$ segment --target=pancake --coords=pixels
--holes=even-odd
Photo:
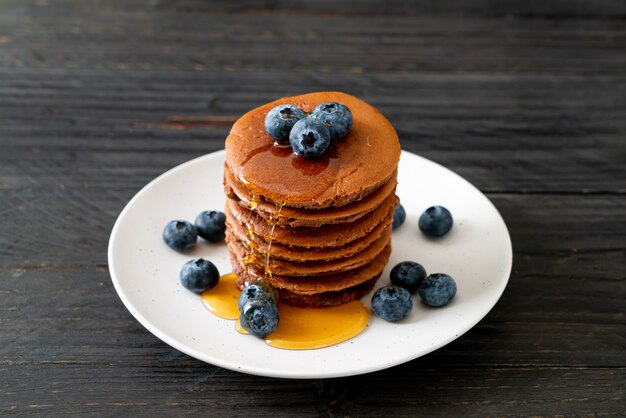
[[[232,216],[228,216],[226,220],[228,231],[240,241],[245,242],[250,246],[254,246],[260,254],[270,253],[270,257],[280,259],[305,262],[306,261],[327,261],[345,257],[349,257],[363,250],[382,235],[382,233],[390,226],[386,223],[382,222],[366,235],[343,246],[339,247],[330,247],[310,248],[284,245],[273,241],[271,246],[266,240],[259,236],[254,234],[250,237],[247,232],[247,228],[238,222],[234,222]]]
[[[224,167],[224,190],[227,197],[225,208],[226,220],[226,240],[234,273],[239,277],[237,284],[241,288],[258,280],[263,280],[278,288],[281,302],[310,306],[327,306],[348,302],[361,297],[371,290],[387,263],[391,250],[391,224],[397,199],[395,194],[400,148],[396,132],[384,116],[367,103],[347,94],[335,92],[322,92],[280,99],[250,111],[236,122],[226,140],[226,161]],[[298,106],[306,112],[325,102],[339,102],[351,109],[354,124],[345,137],[333,139],[325,154],[315,159],[305,159],[295,154],[289,145],[277,145],[265,131],[264,120],[269,110],[280,104],[289,103]]]
[[[346,303],[361,297],[369,292],[382,272],[388,260],[392,247],[389,244],[379,256],[366,266],[348,272],[316,279],[312,278],[297,278],[282,276],[263,277],[263,280],[273,285],[279,292],[281,302],[298,305],[313,306],[328,306]],[[254,272],[248,272],[231,253],[231,262],[235,272],[239,277],[236,283],[242,290],[247,284],[258,280]]]
[[[263,198],[258,196],[250,197],[247,190],[236,178],[227,166],[224,172],[225,191],[228,197],[238,201],[245,209],[256,205],[256,212],[267,221],[272,220],[278,225],[283,227],[318,226],[326,224],[333,224],[351,222],[365,216],[381,204],[385,198],[394,192],[397,183],[395,175],[381,186],[363,198],[343,206],[314,210],[308,210],[279,205],[268,202]]]
[[[235,122],[226,140],[226,162],[238,179],[253,195],[262,196],[269,202],[302,208],[321,208],[333,206],[341,206],[364,197],[393,177],[399,161],[400,147],[396,132],[387,119],[375,108],[353,96],[337,92],[322,92],[283,98],[257,108],[247,113]],[[264,120],[268,111],[279,104],[293,104],[309,112],[318,105],[327,102],[339,102],[350,108],[353,116],[352,128],[344,138],[333,140],[329,149],[321,158],[308,160],[294,154],[289,146],[276,146],[264,127]]]
[[[227,199],[225,211],[227,217],[231,216],[239,223],[247,226],[251,233],[263,237],[266,241],[270,240],[288,245],[310,248],[329,247],[341,246],[364,236],[370,232],[381,222],[391,222],[393,215],[394,208],[398,201],[396,195],[392,194],[376,209],[368,216],[351,223],[332,224],[315,227],[285,228],[268,224],[263,218],[256,213],[239,205],[231,199]]]
[[[388,226],[384,233],[367,247],[361,251],[353,255],[329,261],[290,261],[269,257],[262,253],[249,247],[246,243],[238,240],[228,230],[226,240],[230,252],[237,255],[240,260],[245,260],[244,264],[249,265],[253,264],[259,271],[263,271],[263,276],[268,275],[267,268],[274,275],[283,275],[297,277],[301,277],[320,276],[342,272],[354,269],[362,266],[372,261],[388,244],[391,234],[391,227]]]
[[[286,303],[295,305],[316,307],[331,306],[347,303],[361,298],[369,293],[374,286],[379,276],[378,275],[368,281],[350,288],[335,292],[326,292],[310,295],[304,295],[296,294],[283,290],[279,290],[279,294],[280,300]]]

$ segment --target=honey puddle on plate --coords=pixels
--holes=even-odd
[[[331,307],[313,308],[303,308],[279,303],[279,323],[275,331],[264,339],[268,345],[278,348],[300,350],[324,348],[348,340],[362,332],[367,325],[369,317],[368,311],[361,301],[353,301],[346,304]],[[239,324],[239,314],[237,306],[237,300],[240,292],[235,283],[237,276],[233,274],[228,274],[221,277],[217,287],[202,293],[202,300],[205,307],[211,312],[217,316],[225,319],[236,320],[236,329],[241,333],[246,333]]]
[[[218,284],[213,288],[202,293],[202,301],[204,305],[210,312],[219,317],[230,320],[238,320],[239,314],[237,302],[240,292],[235,283],[237,276],[231,273],[220,277]]]

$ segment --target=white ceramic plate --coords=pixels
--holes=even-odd
[[[204,308],[199,297],[183,288],[178,279],[179,269],[187,260],[201,256],[214,262],[223,275],[231,271],[225,244],[210,244],[201,239],[193,252],[181,254],[169,249],[162,241],[161,234],[166,223],[174,219],[193,220],[202,210],[223,208],[225,201],[222,186],[222,175],[225,153],[220,151],[190,161],[168,171],[144,187],[125,207],[112,230],[108,253],[110,273],[115,287],[124,304],[140,323],[164,342],[197,359],[232,370],[258,375],[291,378],[317,378],[347,376],[375,371],[403,363],[428,353],[456,339],[480,321],[499,299],[508,281],[512,263],[512,247],[506,225],[496,209],[484,195],[467,181],[444,167],[411,153],[403,152],[400,160],[398,194],[407,213],[407,220],[393,235],[393,249],[390,261],[377,285],[389,285],[389,271],[396,263],[406,260],[419,261],[429,273],[444,272],[454,277],[458,287],[457,295],[449,305],[441,308],[427,308],[416,297],[413,310],[409,317],[398,323],[388,323],[372,315],[368,326],[363,333],[349,341],[323,349],[299,351],[272,348],[262,340],[236,333],[233,322],[215,317]],[[445,237],[435,240],[426,239],[416,226],[420,213],[433,204],[443,205],[453,213],[454,227]],[[369,294],[362,301],[369,306]]]

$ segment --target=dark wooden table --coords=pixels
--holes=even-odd
[[[523,416],[618,416],[626,410],[626,281],[626,4],[622,1],[400,1],[214,1],[104,1],[0,0],[0,414],[66,415],[353,416]],[[514,245],[514,264],[509,286],[491,313],[466,335],[435,352],[392,369],[350,378],[294,381],[250,376],[202,363],[167,346],[142,327],[125,308],[113,289],[107,268],[107,241],[114,221],[126,202],[148,181],[168,169],[194,157],[220,149],[233,121],[246,110],[283,95],[330,89],[347,91],[376,105],[396,126],[403,148],[443,164],[473,182],[494,202],[508,224]]]

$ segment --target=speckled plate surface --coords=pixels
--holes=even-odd
[[[362,334],[344,343],[318,350],[283,350],[270,347],[262,340],[236,333],[233,322],[215,317],[204,308],[199,297],[183,288],[178,281],[178,271],[186,260],[202,256],[213,261],[223,275],[231,271],[225,244],[210,244],[202,240],[191,253],[181,254],[169,249],[161,239],[162,228],[172,219],[194,220],[198,213],[207,209],[221,209],[226,201],[222,189],[222,173],[225,154],[220,151],[190,161],[172,169],[155,179],[134,196],[121,213],[111,233],[108,254],[110,273],[115,287],[124,304],[140,323],[164,342],[197,359],[232,370],[258,375],[289,378],[319,378],[355,375],[391,367],[424,355],[456,339],[480,321],[495,304],[506,287],[512,264],[512,247],[506,225],[496,209],[484,195],[467,181],[444,167],[411,153],[403,152],[400,161],[398,194],[407,212],[407,221],[394,233],[391,259],[377,286],[389,285],[389,271],[398,261],[417,260],[431,273],[444,272],[454,277],[458,287],[458,294],[448,306],[441,308],[427,308],[416,298],[411,316],[398,323],[388,323],[372,315],[368,326]],[[417,226],[418,214],[433,204],[443,205],[452,212],[455,223],[450,233],[437,241],[422,236]],[[370,294],[362,301],[369,306]]]

